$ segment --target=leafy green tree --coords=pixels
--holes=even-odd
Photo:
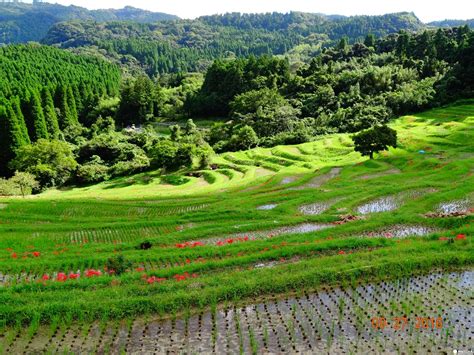
[[[184,128],[184,134],[187,135],[193,135],[197,133],[197,127],[193,120],[192,119],[188,119]]]
[[[342,37],[339,42],[337,48],[337,49],[341,51],[346,52],[348,49],[349,44],[348,43],[348,38],[346,37]]]
[[[17,150],[17,156],[10,164],[11,168],[15,169],[22,172],[27,172],[33,174],[39,182],[41,188],[55,186],[61,186],[69,179],[77,167],[77,163],[71,150],[69,144],[59,141],[49,141],[44,139],[40,139],[32,144],[21,147]]]
[[[252,114],[256,113],[259,109],[271,107],[276,107],[283,106],[287,104],[287,102],[284,97],[275,90],[266,88],[265,89],[248,91],[237,96],[235,98],[230,105],[233,117],[241,117],[247,114]]]
[[[156,108],[160,103],[159,86],[154,84],[147,76],[140,76],[132,82],[132,81],[125,83],[121,91],[121,99],[116,118],[119,123],[123,126],[134,124],[141,124],[149,122],[154,118],[156,112]]]
[[[174,142],[167,139],[162,139],[155,144],[151,151],[150,155],[152,158],[152,165],[160,168],[171,169],[177,167],[176,157],[178,150],[178,145]]]
[[[366,130],[360,132],[352,137],[352,139],[355,145],[355,151],[360,152],[364,156],[369,156],[372,160],[375,153],[386,150],[390,147],[397,147],[397,132],[385,125],[380,126],[376,126]]]
[[[252,127],[248,126],[244,126],[238,130],[236,134],[232,136],[229,143],[232,149],[237,151],[240,150],[247,150],[254,147],[258,146],[259,139]]]
[[[368,34],[365,39],[364,41],[364,45],[369,48],[375,48],[376,42],[376,38],[374,34]]]
[[[21,193],[22,196],[24,197],[31,194],[33,190],[37,189],[39,188],[39,184],[34,175],[26,172],[19,172],[17,171],[13,177],[10,180],[13,185],[18,188]]]
[[[104,181],[110,178],[109,172],[110,168],[104,164],[101,158],[97,156],[93,156],[90,161],[84,164],[78,166],[77,170],[75,174],[75,178],[81,183],[96,183]]]
[[[171,132],[170,138],[172,141],[177,142],[181,140],[182,134],[181,127],[178,125],[173,125],[171,126],[170,127],[170,134]]]

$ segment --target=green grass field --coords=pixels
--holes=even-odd
[[[394,279],[435,270],[472,269],[474,255],[472,210],[474,203],[474,102],[466,102],[397,119],[390,126],[398,131],[399,147],[380,154],[372,161],[355,153],[349,136],[345,134],[330,135],[306,144],[223,154],[213,158],[217,169],[201,171],[202,177],[190,177],[188,182],[179,186],[168,185],[158,174],[145,173],[88,187],[49,191],[27,199],[0,199],[0,317],[2,328],[0,341],[3,351],[12,351],[14,343],[41,335],[42,323],[54,329],[97,320],[119,320],[150,316],[178,316],[233,302],[250,302],[258,298],[304,290],[316,290],[325,285],[351,285],[377,280]],[[107,259],[122,254],[132,265],[120,276],[108,274],[104,267]],[[446,214],[427,218],[425,213],[461,210],[460,216]],[[144,251],[138,247],[144,241],[152,242],[153,247]],[[101,276],[85,274],[91,269],[101,271]],[[267,262],[272,267],[254,267]]]

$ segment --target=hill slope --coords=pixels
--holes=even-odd
[[[113,21],[154,22],[165,20],[174,20],[179,18],[177,16],[161,13],[156,13],[131,7],[125,7],[124,9],[90,10],[81,7],[73,6],[64,6],[57,4],[42,3],[33,5],[24,3],[9,3],[5,4],[0,4],[0,43],[21,43],[29,41],[40,41],[46,34],[49,29],[55,24],[62,21],[76,20]]]
[[[283,146],[271,151],[259,149],[239,153],[229,160],[224,155],[216,158],[219,169],[206,171],[206,179],[196,178],[179,188],[160,185],[157,177],[125,179],[64,192],[53,191],[31,199],[2,199],[0,205],[0,317],[3,321],[0,348],[6,353],[37,352],[75,352],[114,349],[158,352],[162,349],[181,346],[188,337],[200,336],[189,347],[205,346],[213,350],[224,341],[235,344],[244,336],[272,346],[284,338],[271,327],[266,337],[263,331],[247,336],[247,326],[255,316],[244,316],[242,329],[236,319],[235,332],[229,333],[230,321],[221,321],[233,314],[250,314],[252,303],[259,302],[257,321],[271,314],[276,317],[273,324],[287,324],[288,334],[296,333],[287,316],[297,314],[310,300],[310,294],[324,287],[320,311],[334,315],[332,319],[317,327],[328,329],[318,338],[312,327],[305,338],[342,342],[363,339],[373,347],[377,342],[371,331],[371,318],[375,315],[391,319],[398,314],[443,314],[442,323],[454,331],[446,338],[444,332],[401,332],[385,336],[380,351],[403,349],[408,339],[417,346],[426,341],[429,347],[467,348],[472,343],[459,328],[459,324],[469,325],[469,297],[472,286],[464,290],[438,283],[427,291],[425,277],[413,300],[405,301],[407,282],[399,281],[387,290],[388,281],[431,272],[447,273],[460,268],[472,270],[474,263],[472,210],[474,199],[474,105],[472,101],[401,118],[392,124],[400,135],[400,147],[369,161],[353,154],[347,135],[328,136],[312,143],[294,147]],[[350,286],[356,288],[373,279],[385,281],[385,290],[372,288],[359,296],[353,292],[334,292],[334,286]],[[267,305],[277,295],[292,296],[301,291],[302,301],[279,302],[280,315]],[[351,320],[368,338],[352,329],[348,336],[341,325],[345,318]],[[264,167],[270,176],[256,177],[256,164]],[[380,301],[379,291],[394,296],[393,301]],[[425,302],[434,294],[440,302],[435,308]],[[274,351],[292,352],[289,341]],[[325,304],[341,294],[345,301],[333,302],[330,310]],[[464,284],[472,285],[472,273],[465,274]],[[207,312],[198,320],[189,316],[195,312]],[[448,313],[462,308],[466,317]],[[172,319],[162,327],[155,318]],[[378,303],[353,307],[374,299]],[[333,338],[330,328],[336,328],[339,335]],[[151,346],[166,339],[164,347]],[[307,319],[324,319],[319,313]],[[252,350],[248,341],[242,348]],[[131,264],[120,262],[119,255]]]
[[[163,73],[183,71],[200,71],[205,68],[216,58],[268,54],[281,55],[300,45],[308,46],[317,53],[323,47],[334,45],[344,36],[351,42],[363,40],[368,33],[381,37],[401,30],[416,31],[425,27],[413,13],[388,14],[381,16],[360,16],[348,17],[292,12],[287,14],[276,13],[266,14],[230,14],[202,17],[195,20],[183,20],[150,24],[141,24],[125,22],[110,22],[104,23],[77,21],[62,23],[53,26],[43,41],[45,44],[59,46],[63,48],[96,48],[98,52],[106,52],[107,56],[122,63],[138,63],[151,75]]]
[[[467,166],[472,166],[474,157],[472,153],[474,149],[474,102],[466,103],[432,110],[412,116],[405,116],[394,121],[390,126],[398,131],[399,147],[379,156],[379,160],[372,162],[354,152],[349,134],[338,134],[323,136],[316,141],[294,146],[280,146],[272,148],[258,148],[247,151],[232,153],[225,153],[214,157],[212,163],[216,165],[216,170],[203,170],[200,177],[186,177],[188,182],[178,186],[168,185],[167,179],[152,173],[145,173],[134,176],[116,179],[89,187],[69,189],[66,191],[52,190],[41,195],[37,198],[77,198],[96,197],[117,199],[148,198],[163,196],[190,195],[200,195],[205,193],[226,190],[230,191],[241,190],[265,182],[271,190],[287,177],[291,186],[297,186],[317,175],[319,170],[335,166],[343,168],[350,184],[350,176],[394,170],[406,170],[408,174],[422,170],[437,168],[442,169],[462,163]],[[418,150],[424,150],[427,154],[419,154]]]

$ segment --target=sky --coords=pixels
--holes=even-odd
[[[91,9],[104,8],[121,8],[128,5],[153,11],[174,14],[184,18],[193,18],[204,15],[229,12],[243,12],[247,13],[266,12],[280,12],[299,11],[328,14],[353,15],[379,15],[389,13],[405,11],[413,12],[424,22],[447,19],[465,19],[474,18],[474,0],[468,0],[165,0],[44,0],[50,2],[54,2],[65,5],[73,4]]]

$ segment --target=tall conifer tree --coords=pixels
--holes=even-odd
[[[48,88],[45,87],[42,91],[42,95],[43,109],[48,131],[50,138],[57,139],[60,133],[58,119],[51,94]]]

